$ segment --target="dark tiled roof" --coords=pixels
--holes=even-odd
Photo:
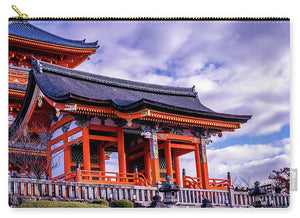
[[[9,83],[9,89],[18,90],[22,91],[26,91],[26,87],[28,86],[24,85],[11,83]]]
[[[60,37],[43,30],[31,24],[27,21],[10,21],[9,26],[9,35],[25,38],[32,40],[35,40],[48,43],[67,46],[79,48],[98,48],[98,44],[97,40],[96,42],[86,43],[85,40],[72,40]]]
[[[193,88],[189,88],[166,86],[143,83],[102,76],[74,70],[35,60],[33,62],[33,71],[30,72],[30,76],[33,76],[34,83],[38,85],[44,94],[54,101],[68,103],[79,103],[88,105],[114,107],[117,111],[130,112],[136,111],[142,108],[147,108],[179,114],[199,117],[241,122],[246,122],[251,116],[236,115],[217,113],[206,107],[201,103]]]

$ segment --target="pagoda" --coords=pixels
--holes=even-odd
[[[9,119],[8,126],[11,126],[20,110],[25,96],[28,79],[28,75],[31,68],[32,56],[44,61],[71,68],[74,68],[84,61],[90,56],[95,53],[98,47],[98,43],[97,42],[86,43],[85,40],[72,40],[60,37],[43,30],[31,24],[25,20],[9,21],[9,53],[8,57],[9,65],[9,92]],[[38,154],[35,148],[35,145],[31,146],[32,143],[21,143],[13,145],[10,140],[9,145],[9,153],[14,155],[10,155],[10,160],[17,156],[24,155],[24,151],[20,152],[26,147],[26,151],[25,155],[34,156],[38,155],[41,160],[46,158],[46,151]],[[22,173],[22,170],[15,167],[10,162],[10,172]],[[26,157],[27,161],[32,160]]]
[[[207,163],[206,146],[213,136],[222,136],[222,132],[233,131],[239,128],[252,117],[248,115],[242,115],[219,113],[212,110],[203,105],[200,101],[194,87],[187,88],[144,83],[114,78],[71,69],[72,64],[76,59],[80,63],[83,59],[63,56],[48,54],[55,51],[48,48],[40,49],[38,42],[36,52],[32,54],[31,69],[28,73],[27,90],[24,94],[22,107],[9,130],[10,141],[17,144],[25,132],[36,133],[47,148],[46,156],[48,165],[52,166],[48,172],[50,180],[122,185],[154,186],[159,182],[165,182],[168,175],[172,182],[179,186],[189,188],[222,190],[232,185],[230,179],[220,179],[210,178]],[[196,177],[192,177],[180,172],[180,164],[179,157],[192,152],[194,154]],[[118,172],[110,172],[106,170],[107,162],[113,160],[106,157],[107,152],[117,154]],[[86,47],[77,50],[89,50],[90,54],[96,51],[96,44],[87,44],[80,42]],[[79,41],[66,40],[69,46],[79,45]],[[46,56],[58,57],[50,61]],[[34,54],[45,54],[45,59]],[[12,61],[19,62],[13,56]],[[28,40],[39,40],[37,38]],[[52,37],[57,37],[48,33]],[[17,24],[21,26],[26,24]]]
[[[31,24],[27,21],[10,21],[9,26],[9,54],[8,58],[9,62],[9,126],[12,124],[22,105],[22,102],[25,96],[26,87],[28,78],[28,73],[31,68],[32,56],[40,60],[66,67],[74,68],[83,62],[90,56],[95,53],[98,47],[98,42],[85,43],[85,40],[72,40],[63,38],[45,31]]]

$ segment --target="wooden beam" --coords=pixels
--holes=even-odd
[[[158,140],[166,140],[170,141],[174,140],[174,141],[178,140],[179,141],[184,141],[188,142],[193,143],[199,142],[199,138],[198,137],[188,136],[178,135],[163,133],[158,133],[157,136],[158,136]]]
[[[178,151],[176,152],[178,156],[181,156],[189,153],[193,151],[194,150],[188,150],[190,149],[179,152]]]
[[[171,148],[186,149],[191,150],[195,150],[195,146],[193,145],[180,144],[176,144],[170,143]]]
[[[90,124],[89,127],[90,130],[104,131],[109,132],[117,132],[117,127],[106,126],[102,125]]]
[[[118,138],[105,136],[94,135],[90,135],[90,140],[106,141],[113,142],[118,142]]]
[[[129,156],[129,160],[133,160],[138,158],[144,155],[145,152],[144,151],[140,151],[140,152],[130,155]]]
[[[69,115],[69,116],[66,117],[57,122],[55,125],[51,126],[51,131],[54,131],[60,127],[64,124],[73,120],[74,119],[73,117]]]
[[[107,143],[106,143],[102,146],[105,148],[109,147],[117,143],[113,142],[109,142]]]
[[[139,144],[135,146],[128,149],[129,154],[130,153],[139,149],[143,148],[148,145],[149,145],[149,141],[146,141],[142,142]]]

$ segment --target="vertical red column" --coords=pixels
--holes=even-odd
[[[83,123],[82,133],[83,141],[83,146],[82,144],[83,150],[83,164],[84,170],[90,170],[90,153],[89,136],[89,130],[87,126],[86,127],[86,123]]]
[[[71,151],[69,147],[67,145],[68,139],[67,132],[65,132],[63,133],[64,149],[64,166],[65,174],[67,174],[71,172],[71,165],[70,167],[71,161]]]
[[[104,145],[100,143],[99,146],[99,157],[100,171],[105,171],[105,152]]]
[[[200,149],[200,158],[201,168],[202,178],[203,188],[205,189],[209,189],[209,179],[208,168],[207,161],[206,148],[205,139],[203,138],[201,138],[201,144],[199,144]]]
[[[122,127],[118,127],[117,133],[118,143],[118,159],[119,169],[119,173],[126,173],[125,166],[125,156],[124,139],[124,134],[123,129]]]
[[[47,163],[46,167],[47,166],[49,170],[48,172],[50,181],[52,178],[52,170],[51,155],[52,152],[51,151],[51,146],[48,142],[47,149]]]
[[[154,133],[153,131],[152,136],[149,140],[150,140],[150,145],[149,143],[150,149],[150,153],[151,165],[152,179],[152,183],[154,187],[157,182],[160,182],[160,177],[159,160],[159,156],[158,145],[157,136],[155,132]]]
[[[145,148],[144,156],[145,174],[146,178],[150,181],[151,181],[151,163],[150,152],[149,148]]]
[[[194,154],[195,152],[195,158],[196,172],[197,178],[201,179],[199,180],[204,180],[202,179],[201,164],[200,157],[199,144],[195,144],[195,149]]]
[[[180,170],[179,155],[177,155],[177,152],[176,154],[175,149],[173,153],[174,163],[175,172],[176,184],[177,186],[181,186],[181,178],[180,174],[181,174]]]
[[[167,175],[171,177],[171,182],[173,182],[173,175],[172,162],[171,147],[171,143],[168,141],[167,140],[164,150],[165,150],[165,154],[166,166]]]

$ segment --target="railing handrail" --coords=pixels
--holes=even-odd
[[[150,203],[153,197],[157,192],[158,187],[135,185],[121,185],[90,183],[56,181],[41,179],[42,180],[27,178],[13,178],[9,177],[9,195],[12,197],[24,197],[28,196],[33,197],[44,198],[49,201],[49,197],[55,197],[71,199],[88,199],[92,200],[98,198],[103,198],[107,199],[112,194],[114,200],[125,199],[134,200],[133,196],[136,195],[136,202]],[[202,204],[202,199],[207,198],[211,201],[213,205],[224,206],[229,206],[229,202],[232,202],[232,207],[248,207],[252,205],[255,197],[249,195],[247,192],[234,192],[231,187],[227,190],[198,189],[184,188],[180,188],[180,189],[175,196],[178,200],[178,204],[193,205],[197,205]],[[285,207],[289,206],[290,198],[289,194],[268,193],[268,194],[262,196],[262,200],[267,204],[272,201],[273,202],[272,207]]]
[[[109,180],[109,182],[112,182],[111,178],[112,179],[116,179],[116,181],[125,180],[125,184],[127,182],[130,184],[135,182],[129,182],[128,180],[134,179],[135,181],[136,179],[136,186],[137,185],[151,186],[151,182],[141,173],[123,173],[117,172],[99,171],[83,170],[79,170],[80,175],[81,177],[88,176],[97,176],[100,178]]]

